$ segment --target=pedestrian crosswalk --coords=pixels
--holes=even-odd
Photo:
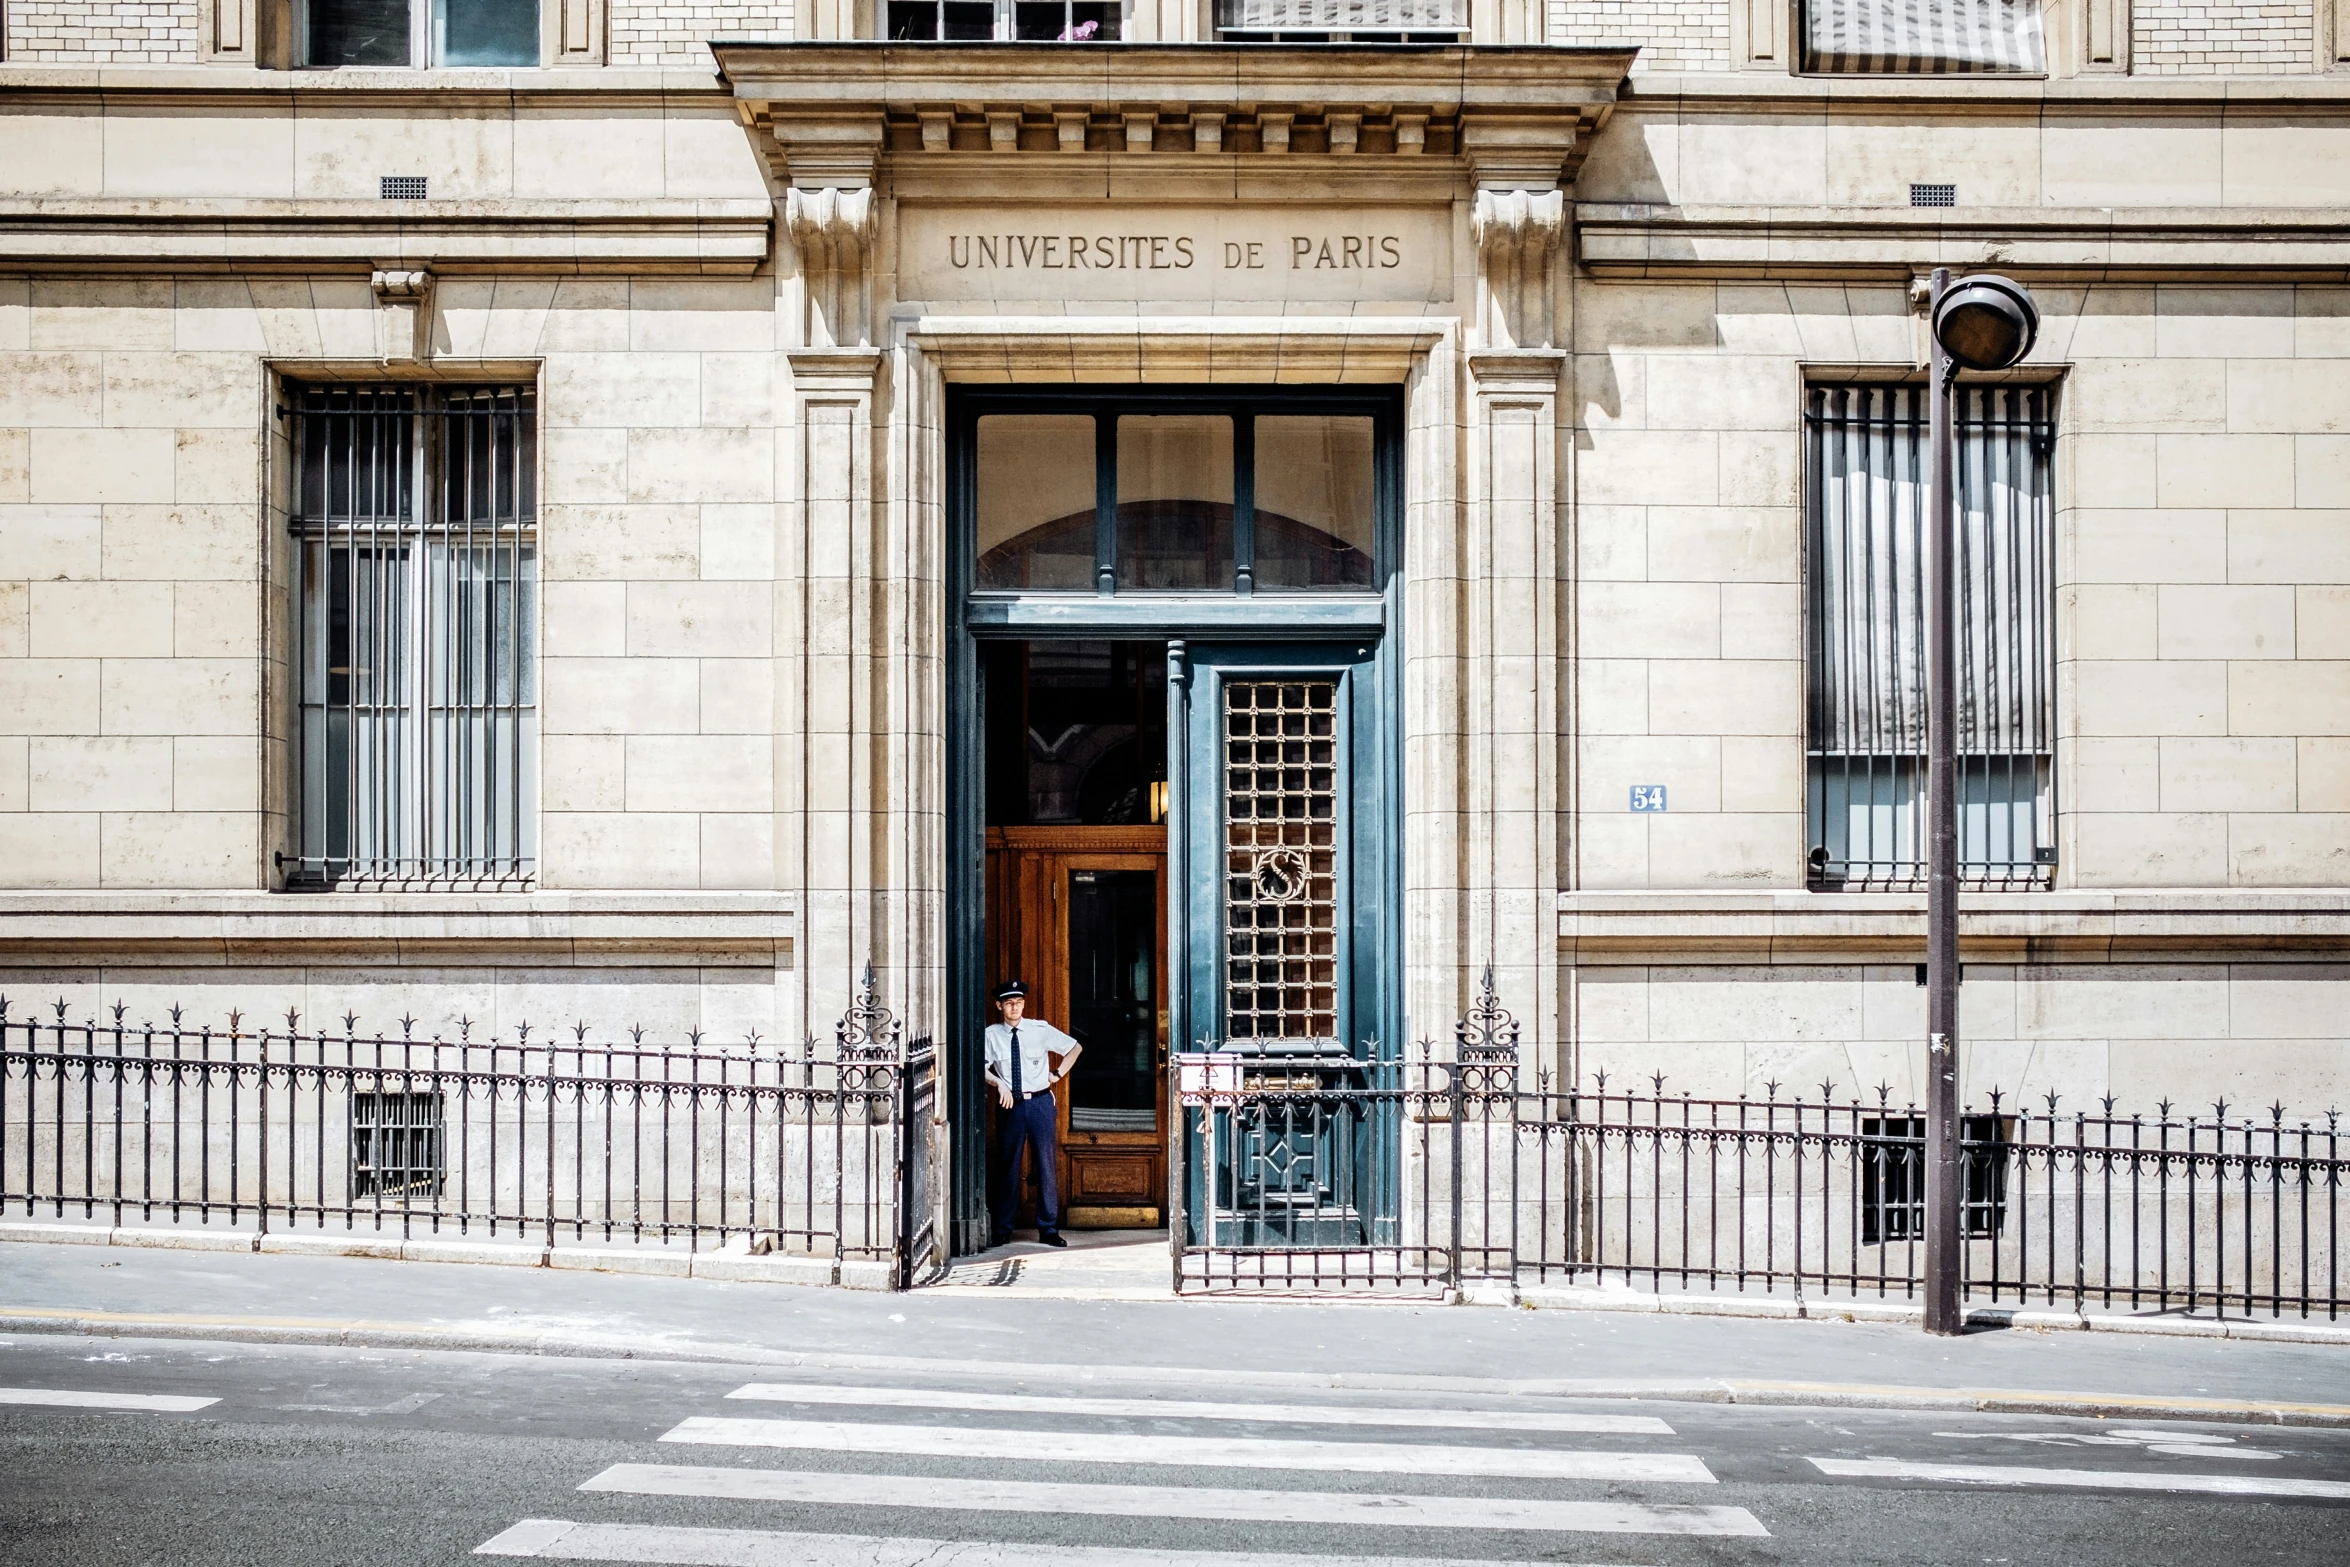
[[[0,1405],[133,1411],[186,1413],[201,1410],[219,1402],[217,1397],[147,1394],[104,1391],[14,1387],[0,1387]]]
[[[1069,1395],[841,1382],[751,1382],[723,1395],[729,1409],[775,1405],[773,1415],[682,1410],[657,1441],[684,1462],[621,1461],[575,1480],[587,1518],[523,1518],[476,1549],[481,1556],[758,1567],[1258,1567],[1481,1567],[1435,1549],[1558,1561],[1613,1541],[1769,1538],[1773,1530],[1739,1501],[1761,1484],[2161,1492],[2214,1497],[2350,1500],[2350,1482],[2248,1472],[2196,1473],[2174,1467],[2235,1440],[2188,1431],[1942,1430],[1896,1440],[1992,1440],[2162,1455],[2163,1470],[1956,1463],[1880,1456],[1781,1458],[1777,1475],[1741,1474],[1741,1492],[1725,1498],[1717,1474],[1665,1417],[1545,1408],[1418,1408],[1360,1403]]]
[[[1232,1553],[973,1541],[649,1525],[605,1524],[533,1519],[521,1522],[478,1548],[477,1554],[602,1562],[707,1564],[711,1567],[1232,1567]],[[1502,1563],[1448,1557],[1433,1561],[1412,1558],[1251,1553],[1245,1567],[1503,1567]],[[1563,1563],[1558,1567],[1598,1567]]]
[[[1004,1567],[1014,1561],[1085,1567],[1216,1561],[1241,1567],[1333,1567],[1374,1558],[1385,1567],[1412,1567],[1406,1552],[1445,1540],[1559,1535],[1544,1557],[1567,1555],[1573,1536],[1764,1537],[1768,1532],[1749,1510],[1703,1500],[1717,1478],[1701,1457],[1661,1449],[1674,1427],[1655,1415],[1041,1395],[833,1383],[749,1383],[726,1397],[799,1406],[803,1413],[758,1418],[685,1412],[658,1440],[674,1448],[750,1449],[772,1455],[766,1462],[616,1463],[578,1483],[588,1497],[662,1499],[658,1521],[527,1519],[479,1546],[477,1555],[756,1567],[771,1563],[876,1567]],[[1134,1541],[1221,1525],[1279,1529],[1265,1552],[1136,1550]],[[1375,1557],[1293,1553],[1319,1530],[1337,1551],[1364,1551],[1384,1540]],[[676,1503],[710,1502],[713,1515],[678,1524]],[[1036,1532],[1042,1519],[1059,1543],[1008,1543],[1004,1537]],[[747,1528],[746,1504],[794,1527]],[[1232,1484],[1233,1476],[1265,1476],[1266,1485]],[[1223,1470],[1192,1483],[1184,1471]]]

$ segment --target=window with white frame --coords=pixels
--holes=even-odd
[[[1930,475],[1930,391],[1920,384],[1813,385],[1807,407],[1806,613],[1809,884],[1816,890],[1916,890],[1926,879],[1926,531]],[[1959,386],[1955,414],[1955,609],[1960,876],[1972,888],[2028,889],[2048,886],[2055,862],[2054,775],[2053,390],[2047,386]]]
[[[393,385],[298,389],[286,409],[293,458],[290,663],[295,697],[293,853],[280,859],[292,885],[361,882],[486,886],[526,885],[535,874],[536,710],[535,396],[531,389]]]
[[[307,67],[537,66],[540,62],[539,0],[296,0],[297,56]]]
[[[1802,71],[1823,74],[2046,74],[2041,0],[1800,0]]]

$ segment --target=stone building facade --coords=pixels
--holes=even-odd
[[[867,963],[914,1031],[950,1038],[959,1147],[977,1142],[970,1042],[995,973],[1070,960],[1062,898],[1148,872],[1166,923],[1127,993],[1159,1047],[1232,1036],[1231,922],[1251,897],[1290,909],[1339,854],[1320,967],[1261,1007],[1318,1040],[1444,1036],[1486,964],[1523,1023],[1526,1069],[1734,1096],[1775,1083],[1917,1086],[1923,1006],[1900,600],[1851,597],[1852,550],[1900,543],[1926,273],[1997,267],[2034,289],[2044,328],[2024,369],[1970,393],[1986,484],[1979,708],[2018,724],[1972,796],[1965,1070],[1979,1092],[2333,1104],[2350,1079],[2350,103],[2350,8],[1991,1],[2021,52],[1988,68],[1851,68],[1804,6],[1744,0],[1224,7],[1130,0],[1089,43],[933,42],[952,7],[541,2],[528,61],[307,66],[328,28],[271,0],[115,4],[6,0],[0,168],[0,992],[73,1003],[569,1025],[769,1042],[829,1031]],[[1235,891],[1221,724],[1283,682],[1343,710],[1335,838],[1255,849]],[[1122,577],[1128,509],[1223,540],[1205,579]],[[355,498],[362,427],[443,509],[413,526]],[[1036,781],[1085,727],[1130,770],[1067,811]],[[483,674],[397,626],[368,654],[370,614],[491,652]],[[1084,463],[1065,512],[997,525]],[[1046,720],[1132,690],[1139,718]],[[1888,673],[1836,673],[1837,646],[1882,654]],[[1157,1207],[1162,1169],[1103,1210]],[[1844,697],[1892,729],[1860,746]]]

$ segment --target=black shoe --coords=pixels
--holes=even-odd
[[[1010,1244],[1013,1238],[1012,1232],[1005,1230],[992,1232],[987,1249],[995,1249]]]
[[[1065,1238],[1057,1232],[1040,1232],[1038,1238],[1040,1243],[1051,1247],[1064,1248],[1069,1244]]]

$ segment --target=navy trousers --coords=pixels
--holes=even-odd
[[[1057,1174],[1057,1105],[1052,1093],[1038,1093],[1014,1105],[1009,1111],[1000,1111],[1003,1179],[993,1226],[998,1233],[1009,1232],[1020,1200],[1023,1152],[1033,1148],[1040,1175],[1041,1203],[1037,1216],[1039,1234],[1057,1233],[1060,1207]]]

